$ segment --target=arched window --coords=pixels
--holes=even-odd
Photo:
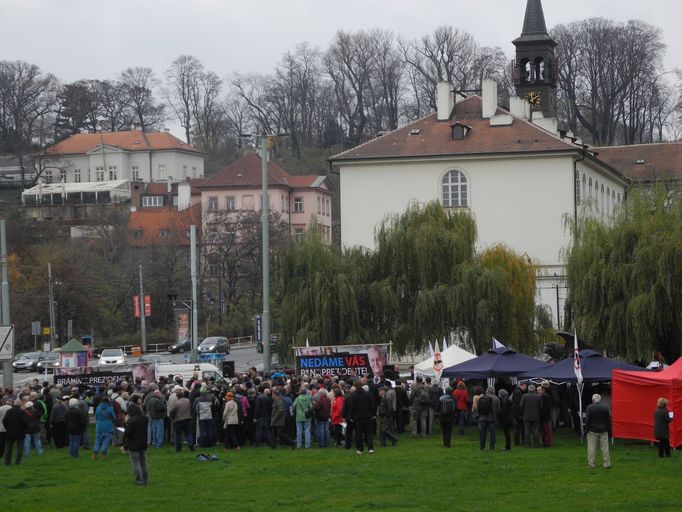
[[[530,60],[527,58],[523,58],[520,62],[519,70],[520,72],[520,78],[522,82],[527,82],[531,80],[531,70],[532,72]]]
[[[609,187],[607,187],[606,192],[606,212],[607,216],[610,216],[612,212],[610,198],[611,196]]]
[[[534,73],[533,80],[536,81],[544,81],[545,77],[545,65],[543,57],[537,57],[534,61],[534,70],[533,68]]]
[[[589,198],[591,199],[593,196],[593,187],[592,178],[589,178]]]
[[[621,196],[619,192],[617,195],[617,203],[620,204],[621,200]]]
[[[582,197],[583,199],[587,199],[587,183],[586,179],[587,179],[585,174],[583,174],[582,177]]]
[[[578,174],[576,175],[575,184],[575,188],[576,204],[578,205],[582,202],[581,190],[580,175]]]
[[[468,207],[468,184],[465,176],[461,171],[453,170],[448,172],[443,176],[442,183],[442,198],[443,206],[447,208],[453,208]]]
[[[605,206],[604,201],[604,187],[602,183],[601,188],[601,196],[600,205],[602,214],[604,214],[606,213],[604,207]]]

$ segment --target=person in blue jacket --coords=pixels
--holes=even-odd
[[[95,411],[96,426],[95,441],[92,451],[92,457],[95,461],[98,454],[102,453],[102,458],[106,458],[111,442],[112,435],[114,427],[115,415],[114,409],[111,405],[108,397],[104,396],[101,400]]]

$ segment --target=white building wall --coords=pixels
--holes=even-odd
[[[374,248],[374,230],[386,214],[402,213],[411,201],[423,203],[441,199],[443,175],[450,170],[459,170],[465,174],[469,187],[469,208],[477,223],[479,248],[502,242],[519,253],[526,253],[542,265],[560,265],[560,248],[567,244],[567,234],[563,226],[563,214],[573,212],[573,168],[571,156],[564,157],[480,159],[341,166],[341,219],[342,243],[349,246],[358,245]]]

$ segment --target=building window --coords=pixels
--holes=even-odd
[[[462,172],[454,170],[445,174],[442,181],[442,196],[443,206],[447,208],[464,208],[468,207],[468,186],[466,178]]]
[[[605,207],[604,198],[604,187],[602,183],[601,188],[601,193],[600,210],[602,213],[602,214],[606,213],[604,207]]]
[[[226,199],[226,210],[231,211],[235,210],[235,197],[233,196],[227,196]]]
[[[218,200],[217,196],[209,196],[208,199],[208,211],[210,212],[214,212],[218,210]]]
[[[143,233],[142,230],[134,230],[132,234],[134,240],[138,240],[142,238]]]
[[[197,176],[197,169],[194,165],[192,168],[192,178],[196,178]]]
[[[115,166],[110,166],[108,167],[109,175],[109,181],[113,181],[117,180],[117,167]]]
[[[244,195],[242,198],[242,208],[245,210],[253,210],[254,208],[254,202],[253,195]]]
[[[140,175],[139,166],[132,166],[131,171],[131,179],[134,181],[140,181]]]
[[[302,240],[304,232],[304,229],[302,228],[295,228],[294,237],[296,242],[300,242]]]
[[[66,181],[67,172],[66,169],[60,169],[60,182],[65,183]]]
[[[297,213],[302,213],[304,212],[303,203],[303,198],[301,197],[295,197],[294,200],[294,212]]]
[[[187,177],[188,175],[187,169],[187,165],[183,165],[183,179]]]
[[[318,195],[317,200],[317,213],[318,215],[322,215],[322,202],[320,197]]]
[[[326,214],[327,216],[331,216],[331,202],[329,198],[326,198],[325,205],[326,203]]]
[[[163,206],[163,196],[142,196],[142,207],[159,207]]]
[[[211,262],[212,263],[208,263],[207,268],[207,273],[208,277],[219,277],[219,265],[220,264]]]
[[[581,187],[580,176],[578,173],[576,176],[575,184],[576,204],[580,204],[582,200],[581,191]]]
[[[104,181],[104,167],[102,166],[97,166],[96,168],[95,177],[95,181]]]
[[[169,237],[170,231],[165,229],[160,229],[159,232],[159,239],[165,239]]]
[[[74,172],[74,182],[76,183],[80,183],[81,181],[81,170],[79,169],[75,169]]]
[[[158,178],[161,182],[162,181],[166,179],[166,165],[164,164],[158,164]]]

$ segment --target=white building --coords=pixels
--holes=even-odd
[[[117,132],[76,134],[49,148],[43,153],[35,157],[45,183],[57,182],[74,183],[112,181],[121,180],[150,182],[161,181],[182,181],[186,178],[199,178],[204,176],[204,153],[166,132],[147,133],[137,130]]]
[[[538,302],[551,307],[555,324],[563,325],[562,315],[566,294],[562,253],[569,246],[570,236],[565,220],[585,213],[608,218],[625,198],[629,180],[568,134],[556,132],[555,101],[550,101],[556,85],[554,43],[547,34],[539,0],[529,0],[522,36],[515,41],[519,69],[516,73],[517,92],[525,98],[512,98],[510,112],[497,106],[497,86],[492,80],[484,80],[481,95],[465,97],[454,91],[452,85],[441,81],[437,87],[437,112],[333,157],[331,161],[340,171],[341,242],[346,246],[360,245],[373,249],[375,229],[386,215],[403,212],[411,202],[424,203],[438,199],[447,208],[468,209],[477,222],[479,248],[501,243],[520,253],[526,253],[538,266]],[[530,72],[529,63],[538,64]]]

